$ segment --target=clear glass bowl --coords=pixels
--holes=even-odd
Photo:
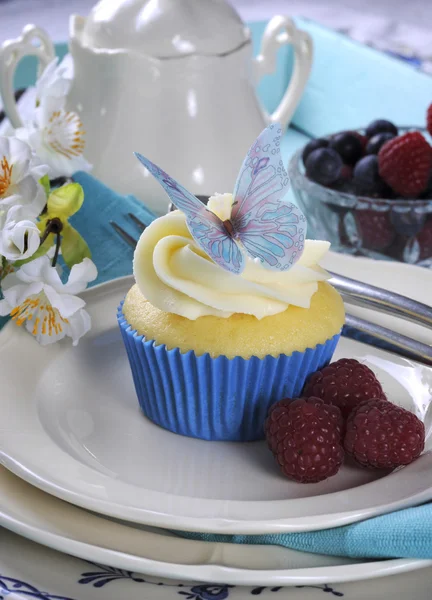
[[[306,177],[302,159],[302,149],[293,156],[288,167],[288,172],[297,203],[307,217],[308,225],[308,237],[331,241],[332,250],[372,258],[398,261],[432,268],[432,200],[404,199],[400,200],[378,199],[344,193],[323,186],[312,181]]]

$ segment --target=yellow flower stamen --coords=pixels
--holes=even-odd
[[[37,317],[35,320],[33,329],[32,334],[32,335],[36,336],[38,332],[39,325],[40,319]]]
[[[10,165],[7,159],[4,155],[0,163],[0,197],[4,196],[6,192],[11,184],[13,165]]]
[[[30,318],[30,314],[33,314],[34,310],[38,307],[40,302],[39,298],[33,299],[28,297],[22,304],[14,308],[11,312],[11,316],[18,326],[21,326],[26,320]]]
[[[70,112],[54,111],[49,120],[49,124],[45,129],[45,137],[48,144],[54,151],[69,159],[79,156],[83,153],[85,146],[85,142],[84,138],[85,132],[81,121],[76,113]]]
[[[41,304],[41,297],[34,297],[28,298],[20,305],[14,308],[10,313],[12,318],[18,326],[22,326],[27,321],[32,320],[37,311],[38,316],[35,319],[33,326],[32,335],[36,336],[41,332],[43,336],[47,334],[51,337],[53,334],[57,335],[63,331],[63,325],[69,324],[68,319],[62,317],[57,309],[55,309],[50,305]]]

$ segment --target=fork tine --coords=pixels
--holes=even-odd
[[[122,228],[116,223],[114,221],[110,221],[110,224],[113,228],[124,240],[127,243],[133,248],[135,248],[137,243],[137,240],[136,240]]]
[[[132,213],[130,213],[132,212],[128,213],[129,218],[134,222],[141,231],[143,231],[146,229],[147,225],[142,222],[137,216]]]

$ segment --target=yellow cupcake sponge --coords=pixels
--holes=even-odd
[[[325,282],[319,282],[317,291],[312,298],[310,308],[306,309],[291,305],[283,312],[258,320],[255,316],[244,314],[235,314],[228,318],[205,316],[193,320],[174,314],[162,311],[146,300],[136,285],[131,288],[126,297],[123,307],[123,313],[130,325],[149,340],[154,340],[156,344],[165,344],[168,349],[179,348],[183,353],[193,350],[197,356],[208,353],[214,358],[221,355],[231,358],[240,356],[246,359],[255,356],[262,358],[268,355],[276,357],[282,354],[290,355],[295,351],[303,351],[325,342],[339,332],[344,324],[345,314],[342,298],[332,286]]]

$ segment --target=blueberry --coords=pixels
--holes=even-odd
[[[337,152],[340,156],[345,164],[354,165],[363,153],[363,149],[361,141],[355,134],[348,132],[343,132],[338,134],[337,134],[330,140],[329,147]]]
[[[386,142],[395,137],[394,133],[387,132],[377,134],[370,138],[367,144],[366,149],[366,154],[378,154],[380,149]]]
[[[319,184],[327,186],[339,179],[342,169],[343,163],[341,157],[333,150],[329,148],[319,148],[311,152],[306,161],[306,173],[308,177]]]
[[[380,195],[386,192],[386,185],[380,176],[379,173],[378,159],[376,155],[369,155],[362,158],[354,167],[353,176],[355,182],[362,194]]]
[[[383,119],[379,119],[374,121],[369,124],[366,130],[366,134],[368,138],[370,138],[380,133],[391,133],[395,136],[399,135],[398,134],[398,130],[396,126],[391,122]]]
[[[306,166],[306,161],[308,156],[315,150],[319,148],[323,148],[328,146],[329,142],[329,140],[323,138],[319,138],[317,139],[311,140],[304,148],[302,155],[303,164]]]

